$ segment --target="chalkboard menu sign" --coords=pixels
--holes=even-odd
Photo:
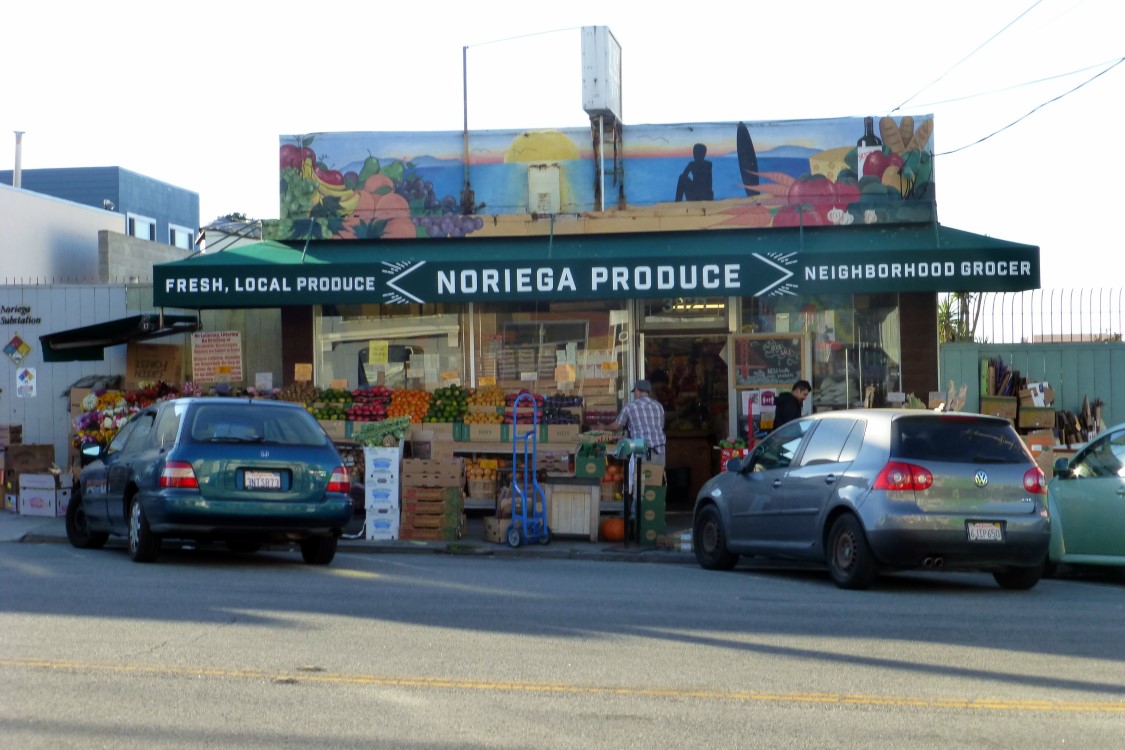
[[[755,334],[734,336],[735,388],[756,388],[770,386],[791,387],[794,382],[803,378],[805,350],[802,335],[788,333],[784,334]]]

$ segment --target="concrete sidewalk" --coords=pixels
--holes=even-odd
[[[470,516],[464,538],[454,541],[416,541],[412,540],[372,541],[360,538],[341,538],[339,551],[390,554],[444,554],[612,561],[696,564],[692,551],[666,550],[640,546],[636,543],[606,542],[592,542],[587,538],[555,537],[547,544],[526,544],[514,549],[507,545],[485,541],[483,537],[483,518]],[[64,518],[25,516],[0,510],[0,542],[45,543],[67,543]],[[678,530],[685,522],[690,525],[690,514],[669,514],[668,531]],[[361,534],[363,519],[356,519],[347,530],[348,536]]]

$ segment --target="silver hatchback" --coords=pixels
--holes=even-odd
[[[989,571],[1002,588],[1031,589],[1042,575],[1051,539],[1045,477],[1008,420],[976,414],[884,409],[861,409],[820,413],[784,425],[764,439],[747,458],[728,463],[728,470],[709,480],[700,490],[694,509],[693,537],[696,559],[705,569],[731,569],[742,555],[825,562],[836,585],[848,589],[866,589],[880,572],[913,569]]]

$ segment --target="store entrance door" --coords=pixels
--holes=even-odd
[[[728,342],[726,335],[658,334],[647,333],[642,338],[642,373],[653,385],[653,396],[663,404],[666,414],[667,455],[666,472],[668,486],[667,507],[671,510],[690,510],[701,485],[718,471],[718,453],[714,448],[728,433],[728,381],[727,366],[721,355]]]

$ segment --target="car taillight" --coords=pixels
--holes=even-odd
[[[1037,466],[1025,472],[1023,479],[1023,483],[1026,490],[1034,494],[1043,494],[1047,492],[1047,480],[1043,471]]]
[[[933,476],[931,472],[923,467],[908,463],[891,461],[884,467],[875,480],[873,488],[877,490],[894,491],[923,491],[929,489],[933,483]]]
[[[339,465],[332,473],[326,490],[329,492],[346,494],[350,492],[350,481],[348,471],[343,467]]]
[[[190,463],[181,461],[170,461],[165,464],[160,477],[160,486],[166,488],[176,488],[197,489],[199,485]]]

